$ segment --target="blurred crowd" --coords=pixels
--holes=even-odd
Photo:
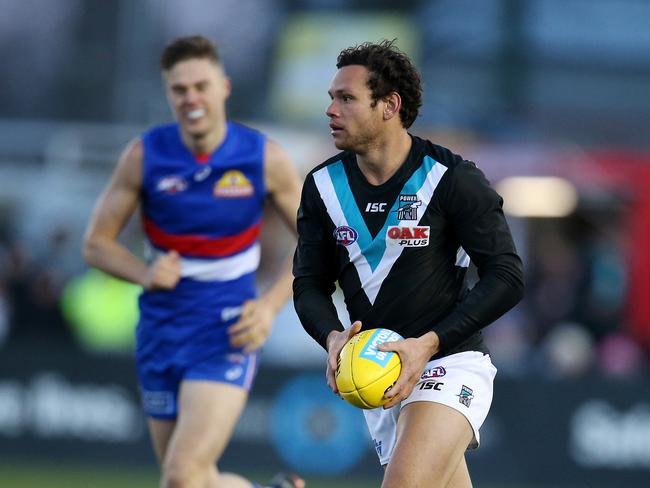
[[[578,212],[564,219],[527,219],[525,239],[517,243],[526,265],[527,292],[524,301],[515,309],[485,330],[488,345],[502,374],[518,377],[530,375],[551,379],[574,378],[595,374],[619,377],[634,377],[647,372],[649,354],[630,335],[626,315],[628,276],[625,244],[620,216],[615,214],[593,215]],[[78,247],[78,236],[72,236],[69,227],[55,226],[39,243],[16,240],[9,229],[2,229],[0,245],[0,344],[4,347],[43,347],[107,353],[130,354],[133,344],[133,328],[137,320],[135,304],[139,290],[135,287],[109,278],[84,266]],[[264,254],[271,257],[260,271],[260,282],[264,285],[277,270],[280,262],[290,252],[291,242],[285,235],[274,238],[272,233],[263,240]]]
[[[554,146],[637,148],[646,164],[650,31],[648,2],[617,0],[590,2],[487,0],[406,0],[398,12],[389,1],[285,0],[189,0],[185,2],[104,2],[8,0],[0,18],[0,50],[5,68],[0,137],[0,347],[42,346],[129,353],[132,349],[138,288],[85,268],[80,251],[82,227],[94,200],[126,139],[121,128],[141,127],[170,118],[156,65],[159,48],[172,37],[198,31],[218,42],[233,86],[228,112],[237,120],[267,123],[292,132],[285,147],[308,154],[294,158],[303,174],[319,161],[312,139],[295,133],[302,128],[326,135],[324,108],[328,102],[327,85],[340,49],[361,41],[394,38],[416,60],[424,79],[424,104],[416,129],[475,135],[486,141],[500,143],[491,170],[502,177],[516,174],[503,163],[509,156],[518,175],[553,174],[553,164],[569,166],[551,153]],[[526,266],[527,292],[523,303],[484,331],[496,364],[506,376],[578,377],[594,373],[624,377],[647,373],[650,351],[635,338],[630,322],[631,253],[630,236],[624,226],[629,209],[612,208],[596,211],[580,208],[566,218],[518,218],[515,236]],[[263,238],[267,259],[260,270],[260,282],[266,285],[293,244],[285,235]],[[529,143],[542,149],[537,161],[518,146]],[[127,238],[137,253],[141,236],[132,230]],[[572,182],[594,177],[578,168]],[[232,21],[256,18],[254,29]],[[615,156],[615,169],[607,177],[625,174]],[[298,322],[291,308],[283,317]],[[29,213],[28,204],[42,213]]]

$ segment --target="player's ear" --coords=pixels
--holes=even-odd
[[[225,77],[224,82],[225,98],[228,98],[230,95],[232,91],[232,83],[230,78],[229,77]]]
[[[398,92],[391,92],[384,100],[384,107],[383,116],[384,120],[389,120],[396,116],[398,116],[401,108],[401,98]]]

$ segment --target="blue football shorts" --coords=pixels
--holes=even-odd
[[[252,353],[234,352],[226,352],[212,355],[193,364],[168,364],[164,370],[155,369],[150,362],[138,362],[137,368],[142,398],[143,408],[146,415],[156,419],[171,420],[177,418],[178,408],[178,392],[182,381],[203,380],[230,384],[250,391],[257,372],[260,353],[257,351]]]

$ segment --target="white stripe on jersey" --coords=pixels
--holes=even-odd
[[[386,247],[379,263],[373,272],[357,241],[346,246],[350,261],[356,268],[362,288],[366,294],[370,303],[374,304],[382,284],[392,267],[403,251],[403,247],[391,243],[385,234]],[[349,225],[338,199],[327,166],[316,171],[313,175],[316,186],[326,207],[328,213],[336,228]],[[422,208],[426,209],[439,182],[446,171],[447,167],[436,162],[429,171],[421,187],[417,192],[417,199],[422,202]],[[398,226],[413,226],[413,220],[400,220],[396,222]],[[376,238],[383,238],[377,234]]]
[[[181,277],[186,278],[190,278],[199,281],[228,281],[236,279],[246,274],[256,271],[260,262],[260,244],[256,242],[246,250],[238,254],[224,258],[216,259],[197,259],[181,257]]]

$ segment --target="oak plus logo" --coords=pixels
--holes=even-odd
[[[387,239],[390,244],[397,245],[404,247],[424,247],[429,245],[429,236],[430,226],[392,226],[387,229]]]

